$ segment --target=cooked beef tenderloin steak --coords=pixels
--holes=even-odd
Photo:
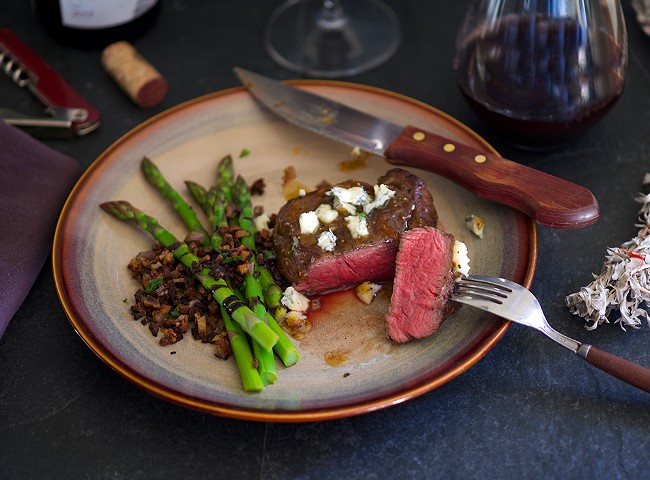
[[[303,196],[290,200],[279,211],[275,225],[273,241],[279,271],[297,290],[308,293],[320,293],[351,288],[365,281],[377,282],[391,279],[395,271],[395,262],[400,238],[403,232],[413,228],[437,225],[437,216],[432,197],[425,184],[420,178],[403,169],[392,169],[379,179],[374,187],[364,182],[349,180],[337,185],[320,188]]]
[[[412,229],[402,235],[397,256],[394,283],[390,306],[387,316],[388,337],[397,342],[405,342],[412,339],[422,338],[434,333],[453,310],[453,303],[450,299],[455,280],[452,258],[455,240],[452,235],[431,227]]]

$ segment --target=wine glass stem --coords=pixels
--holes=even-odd
[[[320,11],[317,20],[317,24],[320,29],[326,31],[332,31],[341,30],[346,23],[346,19],[338,0],[323,0],[323,6]]]

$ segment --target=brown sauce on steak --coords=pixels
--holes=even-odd
[[[299,219],[302,213],[316,210],[323,203],[333,207],[334,197],[328,193],[332,187],[323,187],[286,203],[278,213],[273,238],[273,243],[277,258],[278,269],[285,279],[299,290],[309,293],[319,293],[350,288],[364,281],[380,281],[392,278],[399,241],[403,232],[416,227],[435,226],[438,218],[431,195],[423,181],[418,177],[405,170],[397,168],[389,171],[377,180],[377,185],[384,184],[396,193],[386,204],[370,211],[367,215],[368,234],[354,239],[344,219],[349,213],[342,211],[332,223],[320,225],[314,233],[301,234]],[[330,229],[338,238],[333,252],[324,251],[318,244],[318,235]],[[345,188],[360,186],[374,199],[373,186],[359,181],[349,180],[337,185]]]

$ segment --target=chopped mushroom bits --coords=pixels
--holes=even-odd
[[[174,344],[182,339],[187,332],[191,332],[194,338],[205,343],[215,344],[215,356],[227,359],[231,353],[229,342],[219,310],[219,305],[194,277],[191,271],[176,260],[171,250],[156,242],[151,250],[139,253],[127,266],[134,276],[142,285],[135,294],[135,304],[131,306],[131,312],[134,319],[147,326],[153,335],[159,338],[159,343],[163,346]],[[194,242],[190,242],[191,250],[205,261],[212,262],[210,253]],[[233,251],[238,259],[236,263],[232,263],[233,268],[243,258],[239,250]]]

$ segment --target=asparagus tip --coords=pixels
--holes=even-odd
[[[100,206],[103,210],[116,217],[123,220],[133,218],[134,214],[136,210],[128,201],[120,200],[115,201],[110,201],[101,203]]]

